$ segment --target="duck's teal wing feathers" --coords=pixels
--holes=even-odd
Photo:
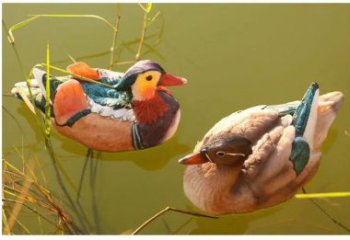
[[[83,86],[84,91],[88,96],[90,98],[95,102],[103,106],[107,106],[112,107],[116,109],[127,107],[131,108],[130,103],[130,96],[131,95],[126,92],[118,91],[112,88],[108,88],[97,84],[89,83],[82,83],[82,88]]]
[[[293,118],[292,125],[295,126],[295,135],[296,137],[293,142],[292,146],[292,150],[291,154],[290,159],[293,162],[294,168],[297,174],[300,174],[304,168],[307,164],[310,157],[310,147],[308,142],[303,136],[306,129],[315,95],[318,88],[318,84],[313,82],[306,92],[301,102],[295,111]]]
[[[301,102],[297,108],[293,116],[292,126],[293,125],[294,125],[296,130],[295,135],[298,136],[303,136],[309,117],[311,110],[311,109],[315,94],[319,87],[317,83],[312,83],[311,85],[306,92]]]
[[[309,145],[305,139],[306,138],[300,137],[296,137],[293,142],[292,145],[292,150],[291,154],[290,159],[293,163],[294,169],[298,175],[299,174],[300,174],[308,162],[310,154],[310,149]]]

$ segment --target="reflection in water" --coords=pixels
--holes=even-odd
[[[191,234],[242,234],[246,233],[248,229],[251,222],[254,222],[254,220],[263,218],[273,214],[280,210],[277,208],[273,208],[268,211],[263,211],[265,210],[254,212],[255,213],[238,214],[222,216],[218,219],[213,220],[209,221],[208,219],[198,218],[193,219],[197,223],[197,227],[192,230]]]
[[[151,171],[158,170],[162,168],[170,161],[175,161],[182,155],[190,150],[190,147],[184,144],[180,143],[176,134],[172,139],[165,143],[161,146],[159,146],[152,148],[134,152],[126,152],[117,154],[104,152],[102,155],[103,156],[102,160],[113,161],[130,161],[139,167],[145,170]]]

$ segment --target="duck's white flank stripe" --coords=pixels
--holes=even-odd
[[[88,97],[90,107],[92,112],[96,113],[102,116],[111,117],[111,118],[120,120],[125,121],[133,121],[135,120],[135,116],[132,109],[123,108],[119,109],[116,110],[111,107],[107,106],[103,106],[94,102],[91,98]]]

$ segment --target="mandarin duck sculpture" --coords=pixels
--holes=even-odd
[[[269,106],[263,105],[236,112],[224,118],[216,124],[207,132],[202,140],[196,146],[193,152],[178,161],[183,164],[188,165],[184,174],[184,192],[193,204],[205,212],[218,215],[225,214],[250,212],[259,209],[273,206],[289,199],[314,176],[320,164],[321,152],[321,146],[325,139],[329,129],[343,101],[343,94],[339,92],[332,92],[319,96],[318,84],[313,83],[307,91],[302,100],[280,105]]]
[[[142,149],[152,147],[160,144],[172,137],[176,131],[180,120],[180,106],[166,86],[186,85],[186,79],[169,74],[158,64],[148,60],[138,62],[127,70],[124,74],[103,69],[94,69],[82,62],[74,63],[66,68],[73,75],[61,77],[50,77],[50,90],[51,120],[53,125],[59,133],[75,140],[92,149],[104,151],[126,151]],[[29,82],[36,106],[45,114],[46,92],[46,73],[36,67],[33,72],[35,78]],[[30,95],[25,82],[18,82],[12,90],[12,94],[20,98],[22,93]],[[85,77],[105,84],[104,85],[83,81]]]

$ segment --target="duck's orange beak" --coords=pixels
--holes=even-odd
[[[208,160],[204,157],[203,157],[201,153],[192,153],[182,158],[178,161],[180,164],[189,165],[198,164],[202,164],[208,162]]]
[[[160,82],[159,83],[160,86],[178,86],[182,85],[187,84],[187,79],[173,75],[172,75],[168,73],[164,73]]]

